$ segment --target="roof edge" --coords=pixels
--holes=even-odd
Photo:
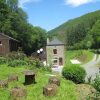
[[[11,40],[13,40],[19,42],[19,41],[3,33],[0,33],[2,35],[10,39]]]

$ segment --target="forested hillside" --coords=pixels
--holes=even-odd
[[[18,0],[0,0],[0,33],[3,33],[8,35],[20,41],[20,43],[24,52],[28,54],[30,54],[39,48],[44,46],[46,42],[46,32],[45,30],[40,28],[41,27],[36,27],[32,26],[29,22],[28,24],[28,18],[27,14],[23,11],[23,9],[18,7]]]
[[[46,39],[47,35],[45,30],[39,27],[35,27],[28,23],[28,17],[25,11],[23,11],[23,9],[18,7],[18,0],[0,0],[0,33],[3,33],[8,35],[20,41],[20,43],[24,52],[28,54],[30,54],[35,51],[39,48],[45,46],[46,42]],[[49,33],[49,37],[51,37],[55,35],[59,38],[63,40],[66,43],[67,47],[67,48],[72,49],[89,48],[100,48],[100,10],[94,12],[92,12],[75,19],[70,20],[67,22],[52,30],[47,33]]]
[[[61,39],[66,43],[67,47],[67,48],[71,49],[75,49],[90,48],[100,48],[100,10],[93,12],[87,14],[75,19],[70,20],[67,22],[52,30],[48,32],[49,36],[49,37],[56,36]]]

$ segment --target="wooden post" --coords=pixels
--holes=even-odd
[[[55,84],[49,84],[44,87],[43,88],[43,94],[46,96],[52,96],[56,95],[58,86]]]
[[[29,70],[28,70],[24,72],[25,76],[25,84],[28,85],[34,83],[35,83],[35,73],[33,71]]]
[[[0,80],[0,87],[3,88],[7,88],[8,86],[8,80]]]
[[[52,84],[57,84],[55,85],[60,86],[60,79],[59,78],[54,76],[55,77],[50,77],[49,79],[49,83]]]
[[[8,80],[10,82],[14,81],[18,81],[18,76],[15,74],[11,74],[13,75],[9,75]]]
[[[11,99],[12,100],[26,100],[27,98],[26,99],[27,93],[26,89],[20,87],[16,87],[12,89],[10,93]]]

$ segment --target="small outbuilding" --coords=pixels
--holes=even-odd
[[[9,36],[4,34],[5,33],[0,33],[0,56],[2,56],[6,55],[11,52],[13,51],[17,51],[19,46],[19,41]]]
[[[64,66],[64,43],[59,40],[56,38],[55,38],[51,41],[50,42],[48,38],[47,41],[46,51],[47,59],[47,63],[48,65],[57,66]]]

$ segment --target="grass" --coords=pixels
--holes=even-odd
[[[100,68],[100,64],[99,62],[96,66],[99,68]]]
[[[89,62],[91,60],[92,60],[94,54],[93,53],[93,52],[86,50],[73,50],[71,51],[66,51],[65,54],[65,65],[70,64],[71,64],[70,60],[73,59],[77,59],[81,62],[83,63],[81,64]]]
[[[46,71],[40,70],[38,70],[37,73],[36,80],[36,84],[28,85],[25,86],[23,83],[24,83],[24,76],[22,72],[27,68],[23,67],[14,67],[16,68],[5,66],[7,65],[0,65],[0,80],[5,79],[7,79],[8,75],[13,74],[11,73],[16,73],[18,75],[19,79],[19,81],[17,82],[10,82],[8,87],[9,88],[5,89],[0,88],[0,100],[10,100],[10,91],[13,87],[18,86],[20,86],[26,89],[27,91],[27,100],[78,100],[78,96],[76,92],[76,84],[73,83],[73,82],[66,80],[65,79],[61,77],[61,85],[58,89],[58,92],[56,96],[51,97],[47,97],[43,95],[43,88],[47,83],[48,85],[48,80],[49,76],[45,74],[49,73],[49,74],[51,73]]]
[[[81,60],[82,63],[86,63],[93,59],[94,54],[92,54],[94,53],[88,50],[83,50],[82,53],[82,55],[78,58],[80,62]]]
[[[79,96],[77,92],[76,91],[76,84],[75,84],[71,81],[67,80],[60,76],[61,78],[61,85],[58,89],[57,95],[52,97],[47,97],[43,95],[43,87],[48,84],[48,82],[49,76],[45,74],[53,74],[51,73],[50,72],[39,69],[34,69],[35,72],[37,72],[36,79],[36,84],[28,85],[24,86],[26,85],[23,84],[25,80],[24,79],[24,74],[22,72],[27,69],[29,69],[29,68],[24,66],[22,67],[18,67],[12,68],[14,67],[9,67],[5,64],[6,65],[0,65],[0,80],[7,79],[10,74],[14,74],[13,73],[18,75],[19,79],[17,82],[10,82],[8,88],[5,89],[1,88],[0,89],[0,100],[11,100],[10,97],[10,93],[11,89],[17,86],[20,86],[26,89],[27,91],[27,99],[25,100],[34,100],[32,99],[37,100],[79,100]],[[80,51],[66,51],[65,54],[65,65],[71,64],[70,59],[75,59],[73,58],[81,59],[82,55],[86,55],[86,58],[84,62],[87,62],[92,59],[93,55],[93,53],[88,51],[84,51],[78,50]]]

